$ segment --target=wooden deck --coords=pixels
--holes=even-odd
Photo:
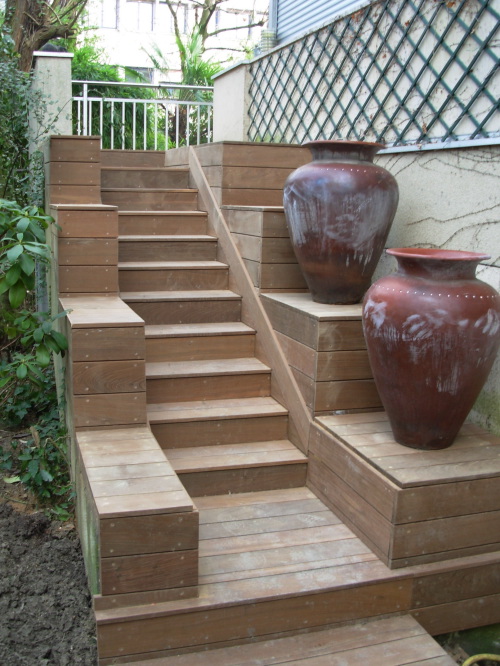
[[[451,663],[425,632],[440,633],[500,621],[500,571],[497,443],[467,426],[452,462],[404,451],[388,439],[387,424],[372,386],[361,328],[359,306],[329,309],[312,303],[306,293],[267,294],[267,315],[247,271],[250,261],[272,263],[273,252],[288,266],[290,255],[285,235],[274,245],[236,236],[283,233],[281,213],[267,209],[280,193],[281,182],[304,152],[286,147],[211,146],[200,149],[200,162],[192,150],[169,151],[168,159],[185,163],[181,169],[161,168],[161,156],[130,152],[99,151],[95,140],[55,139],[51,191],[58,202],[54,209],[61,227],[60,303],[69,313],[70,361],[67,366],[68,411],[75,431],[71,466],[78,490],[79,527],[94,595],[101,666],[120,663],[194,664],[199,663],[362,663],[382,657],[385,664]],[[217,203],[230,205],[232,233]],[[259,191],[263,197],[259,210],[249,210]],[[103,187],[105,207],[96,193],[98,179]],[[480,444],[481,458],[474,457],[473,439]],[[355,411],[333,417],[332,410]]]

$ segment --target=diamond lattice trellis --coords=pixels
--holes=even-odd
[[[380,141],[392,146],[500,137],[500,70],[499,66],[500,16],[495,0],[385,0],[371,5],[254,62],[251,67],[249,140],[296,142],[324,138],[364,139]]]

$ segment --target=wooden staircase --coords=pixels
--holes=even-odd
[[[346,481],[358,476],[368,493],[372,487],[391,512],[381,478],[359,476],[364,469],[349,463],[339,441],[329,450],[329,433],[311,420],[304,402],[292,407],[287,376],[279,362],[277,341],[265,339],[265,315],[256,315],[248,301],[256,295],[238,287],[237,268],[227,240],[218,238],[206,212],[198,210],[198,195],[187,167],[163,167],[164,154],[101,151],[102,203],[118,207],[118,281],[120,298],[133,312],[132,322],[144,320],[146,423],[137,428],[124,421],[106,422],[107,431],[76,421],[82,473],[100,515],[90,529],[100,535],[100,592],[94,595],[100,666],[123,663],[165,666],[204,664],[350,664],[453,664],[424,629],[440,632],[459,628],[455,606],[477,600],[475,624],[496,616],[498,557],[488,552],[456,560],[392,570],[310,487],[317,484],[319,454],[322,450]],[[114,479],[113,460],[123,475],[107,496],[105,479]],[[312,441],[315,478],[308,480],[308,439]],[[346,496],[353,515],[364,510],[353,495]],[[148,479],[135,479],[148,464]],[[179,478],[187,494],[180,493],[175,480]],[[99,308],[115,300],[105,296]]]

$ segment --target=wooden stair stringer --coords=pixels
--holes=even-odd
[[[220,260],[226,262],[230,267],[230,287],[242,295],[242,313],[241,320],[257,332],[257,356],[272,369],[271,395],[288,408],[290,423],[290,437],[294,443],[303,453],[307,454],[309,431],[312,421],[311,417],[271,325],[270,321],[260,301],[248,272],[232,237],[231,233],[204,173],[194,149],[191,147],[188,152],[192,183],[197,188],[199,200],[208,215],[209,232],[218,238],[218,247],[221,254]]]

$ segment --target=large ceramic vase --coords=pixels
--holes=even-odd
[[[363,325],[372,371],[383,404],[387,412],[396,442],[410,447],[422,449],[443,449],[452,444],[486,380],[495,358],[500,342],[500,296],[493,288],[475,277],[476,265],[489,256],[470,252],[412,248],[399,248],[387,251],[398,260],[397,272],[378,280],[367,292],[363,305]]]
[[[398,186],[393,176],[385,169],[372,163],[373,157],[384,145],[376,143],[352,141],[313,141],[305,144],[312,151],[313,161],[299,168],[288,177],[284,189],[284,207],[293,249],[314,301],[333,304],[359,303],[368,287],[384,246],[398,204]]]

